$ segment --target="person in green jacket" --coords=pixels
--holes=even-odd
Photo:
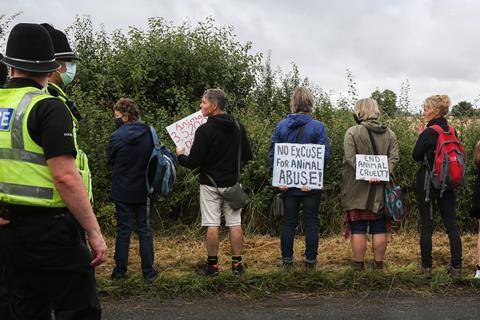
[[[384,214],[385,185],[377,178],[366,180],[356,180],[356,155],[388,155],[388,168],[390,176],[399,160],[399,149],[395,134],[378,119],[380,115],[378,104],[374,99],[367,98],[357,101],[354,110],[354,117],[357,124],[347,130],[344,139],[344,148],[343,171],[341,199],[342,208],[345,213],[344,219],[345,225],[345,238],[352,234],[353,268],[357,271],[365,270],[364,258],[367,247],[367,228],[372,237],[372,241],[374,257],[374,268],[383,270],[383,261],[387,245],[387,232],[389,228],[389,223]]]

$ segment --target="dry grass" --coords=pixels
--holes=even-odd
[[[304,243],[303,238],[297,237],[295,245],[295,258],[298,263],[292,272],[284,272],[281,267],[279,238],[263,235],[250,235],[246,237],[244,261],[248,268],[245,277],[233,277],[229,271],[230,263],[228,234],[223,233],[220,248],[220,278],[205,278],[196,274],[196,268],[206,260],[206,253],[203,237],[197,230],[174,236],[157,235],[155,239],[155,266],[160,272],[160,276],[152,283],[144,282],[141,276],[137,238],[133,238],[131,244],[129,270],[129,278],[125,281],[110,281],[109,278],[113,265],[114,239],[108,239],[110,250],[110,260],[96,270],[100,291],[104,296],[113,298],[133,296],[149,298],[153,296],[170,297],[186,296],[191,297],[215,294],[235,294],[250,297],[265,297],[275,293],[290,292],[312,294],[326,294],[374,292],[421,294],[463,294],[467,292],[480,293],[480,281],[473,279],[473,272],[475,263],[476,235],[463,235],[465,277],[458,279],[452,279],[447,275],[445,266],[449,265],[449,247],[447,235],[440,233],[434,235],[433,244],[434,273],[432,279],[427,279],[419,273],[419,243],[418,235],[414,233],[405,233],[393,234],[390,239],[386,257],[386,269],[382,272],[371,270],[360,273],[353,273],[349,267],[350,257],[350,242],[339,235],[321,239],[319,251],[317,271],[306,272],[301,262]],[[368,252],[366,260],[371,261],[373,256]]]
[[[196,233],[184,234],[186,235],[170,236],[156,235],[155,240],[155,265],[162,272],[177,274],[191,273],[198,264],[204,262],[206,258],[206,251],[203,236]],[[280,252],[280,242],[278,238],[266,235],[246,235],[245,252],[243,258],[245,263],[248,267],[249,272],[260,273],[279,270],[281,265]],[[419,242],[419,234],[411,233],[391,234],[385,260],[387,271],[391,268],[418,267],[420,259]],[[320,239],[318,262],[319,268],[331,271],[343,269],[349,265],[351,254],[350,241],[345,239],[340,235]],[[436,233],[433,239],[433,251],[434,267],[445,266],[449,264],[450,255],[448,239],[445,233]],[[475,265],[476,235],[464,235],[462,239],[463,243],[464,267],[471,274]],[[136,237],[132,237],[130,248],[129,273],[140,273],[139,243]],[[221,270],[228,270],[230,266],[230,246],[227,234],[222,234],[219,257]],[[108,277],[114,265],[113,257],[114,249],[114,239],[108,239],[110,258],[107,263],[97,269],[98,276]],[[298,262],[303,260],[304,241],[302,237],[297,237],[295,243],[295,258]],[[374,259],[369,249],[366,258],[367,262]]]

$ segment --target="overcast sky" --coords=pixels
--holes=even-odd
[[[408,79],[411,87],[410,95],[412,105],[419,106],[425,97],[439,93],[449,94],[454,103],[465,100],[473,102],[480,97],[480,48],[479,33],[480,1],[468,0],[357,0],[276,1],[270,0],[176,0],[82,0],[72,1],[2,0],[2,12],[8,15],[20,11],[24,12],[15,22],[48,22],[60,29],[64,29],[71,24],[76,15],[90,15],[97,28],[103,23],[107,31],[130,26],[146,27],[148,17],[162,17],[177,24],[187,19],[193,22],[203,20],[208,16],[213,17],[219,25],[230,25],[241,42],[252,41],[254,51],[266,52],[271,49],[272,63],[288,71],[292,62],[298,65],[301,73],[326,91],[347,92],[346,69],[350,69],[357,83],[360,97],[368,96],[376,89],[390,89],[399,94],[402,82]]]

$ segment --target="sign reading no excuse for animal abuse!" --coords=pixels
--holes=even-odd
[[[300,188],[305,186],[314,189],[323,189],[323,179],[325,148],[325,145],[310,144],[276,143],[274,149],[273,178],[272,186],[283,186]]]
[[[356,154],[356,180],[364,180],[377,179],[383,181],[389,181],[388,157],[385,155],[360,155]]]

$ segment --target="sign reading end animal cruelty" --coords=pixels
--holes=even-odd
[[[388,157],[385,155],[360,155],[356,154],[356,180],[364,180],[377,179],[381,181],[389,181]]]
[[[314,189],[323,189],[323,179],[325,148],[325,145],[310,144],[276,143],[274,149],[273,178],[272,186],[277,186],[298,187],[296,188],[307,187]]]

